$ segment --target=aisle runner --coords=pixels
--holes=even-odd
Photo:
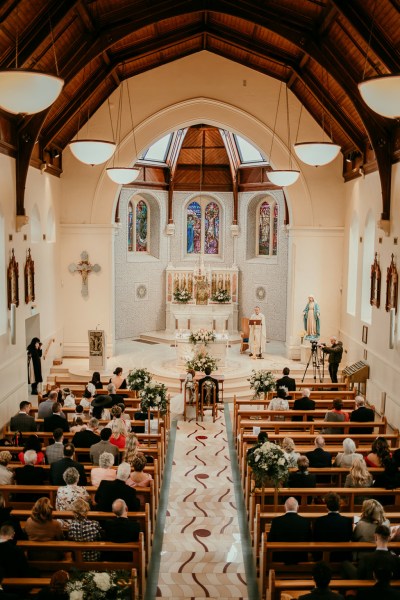
[[[226,431],[223,411],[215,424],[208,415],[203,423],[179,421],[177,431],[161,560],[157,597],[194,599],[203,597],[234,600],[247,598],[247,590],[234,492]]]

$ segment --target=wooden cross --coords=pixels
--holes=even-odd
[[[92,265],[89,261],[87,251],[83,251],[80,256],[81,256],[81,260],[77,264],[71,263],[68,268],[71,273],[78,272],[82,275],[82,282],[81,295],[87,298],[88,294],[88,276],[90,272],[99,272],[101,269],[100,265],[96,264]]]

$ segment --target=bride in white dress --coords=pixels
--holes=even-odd
[[[195,371],[193,370],[188,371],[184,382],[183,383],[183,389],[181,393],[177,394],[171,398],[170,403],[170,411],[172,415],[182,415],[184,411],[184,403],[185,387],[186,389],[186,393],[189,399],[190,404],[192,404],[194,400],[195,386]]]

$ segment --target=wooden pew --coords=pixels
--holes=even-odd
[[[67,571],[74,569],[86,571],[93,570],[99,571],[120,569],[130,571],[134,567],[137,571],[138,588],[139,594],[143,597],[145,589],[145,570],[146,560],[144,546],[144,538],[143,533],[139,533],[139,542],[122,543],[102,542],[103,541],[89,542],[57,541],[39,542],[20,540],[16,544],[26,553],[28,553],[28,561],[29,565],[37,569],[42,573],[46,573],[63,569]],[[63,560],[41,560],[36,558],[32,559],[29,554],[33,550],[52,550],[67,554]],[[115,553],[116,562],[107,560],[91,561],[85,560],[83,554],[89,550]],[[132,556],[130,560],[118,561],[118,555],[120,552],[131,553]]]
[[[287,579],[280,579],[276,577],[275,570],[271,569],[268,576],[268,583],[267,600],[281,600],[281,594],[286,593],[296,598],[301,595],[303,595],[310,591],[316,586],[312,579],[297,579],[293,580]],[[365,589],[372,587],[377,582],[374,580],[349,580],[335,579],[331,581],[330,588],[332,591],[340,593],[345,597],[347,591]],[[391,580],[391,587],[400,588],[400,580]]]
[[[353,400],[357,394],[355,389],[352,390],[348,389],[341,389],[336,391],[321,389],[317,389],[312,391],[310,397],[313,400],[317,400],[319,399],[330,400],[332,403],[334,399],[349,400]],[[288,393],[293,401],[299,398],[303,397],[303,390],[299,390]],[[268,391],[268,399],[272,399],[276,395],[276,391]]]
[[[385,417],[378,421],[364,422],[329,422],[322,420],[306,421],[293,421],[272,420],[273,416],[269,417],[268,411],[260,411],[260,421],[255,421],[240,414],[239,410],[238,419],[238,433],[243,429],[246,431],[252,431],[255,425],[259,427],[270,435],[270,431],[276,434],[282,433],[286,433],[292,437],[290,433],[308,433],[315,436],[326,428],[342,431],[348,438],[350,435],[359,436],[356,432],[359,429],[363,429],[367,427],[373,429],[372,433],[366,435],[374,435],[375,439],[377,435],[384,436],[387,431],[387,421]],[[349,434],[349,429],[354,429],[355,433]],[[399,430],[394,430],[395,433]]]
[[[348,390],[350,389],[347,382],[341,382],[337,383],[327,382],[303,381],[299,381],[301,382],[296,382],[296,390],[300,390],[306,388],[313,390],[321,390],[328,391],[332,388],[337,388],[340,390]]]
[[[329,563],[334,572],[338,572],[339,568],[339,563],[333,563],[330,559],[330,552],[335,551],[369,551],[375,549],[375,544],[364,542],[279,542],[268,542],[266,534],[262,533],[262,538],[260,554],[260,590],[262,599],[266,597],[266,587],[268,579],[267,572],[272,569],[277,573],[281,574],[286,578],[291,577],[295,578],[296,583],[301,575],[307,574],[311,582],[312,569],[315,563],[311,557],[309,562],[305,562],[294,565],[286,565],[276,560],[272,555],[278,553],[282,555],[288,551],[297,551],[310,553],[317,552],[322,553],[323,560]],[[400,551],[400,542],[391,542],[388,547],[397,553]],[[335,587],[333,581],[331,587]]]

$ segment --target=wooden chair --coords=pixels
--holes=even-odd
[[[184,417],[184,421],[186,421],[187,411],[188,406],[194,406],[196,413],[196,421],[198,418],[198,383],[195,381],[188,383],[191,383],[190,387],[186,382],[183,387],[184,401],[184,411],[183,415]]]
[[[205,381],[201,388],[200,401],[199,412],[202,422],[204,418],[204,411],[211,409],[214,423],[218,415],[218,407],[216,399],[216,387],[213,381]]]
[[[240,333],[241,337],[241,341],[240,352],[241,354],[245,352],[245,351],[249,349],[249,319],[245,317],[242,317],[241,324],[241,331]]]

